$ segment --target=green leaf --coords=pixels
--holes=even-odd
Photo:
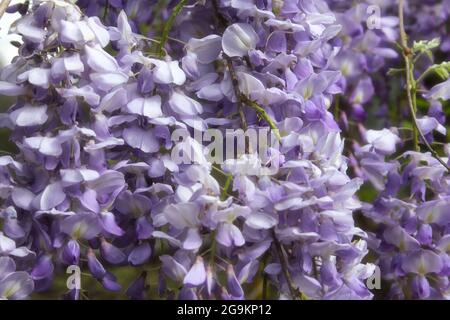
[[[438,75],[442,80],[447,80],[450,76],[450,61],[449,61],[439,64],[435,64],[431,66],[417,79],[417,83],[419,83],[425,79],[425,78],[434,73]]]
[[[435,38],[431,40],[429,40],[415,41],[413,45],[413,51],[416,53],[425,53],[430,54],[432,50],[440,46],[441,42],[440,38]]]

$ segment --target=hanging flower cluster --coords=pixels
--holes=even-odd
[[[364,216],[375,224],[373,231],[369,233],[370,246],[377,255],[377,262],[384,280],[389,284],[388,297],[398,299],[445,299],[449,297],[450,290],[449,277],[449,256],[450,224],[448,208],[449,202],[449,178],[446,170],[430,153],[406,152],[401,157],[408,161],[404,165],[398,160],[388,160],[387,157],[396,151],[396,146],[400,141],[397,135],[385,129],[380,131],[369,130],[366,136],[368,144],[358,149],[357,154],[360,158],[361,170],[379,191],[379,195],[372,204],[365,205],[363,209]]]
[[[141,1],[41,1],[11,6],[6,11],[22,14],[10,30],[22,37],[18,57],[0,71],[0,94],[17,98],[8,111],[0,116],[1,127],[8,129],[14,149],[0,157],[0,186],[2,231],[0,235],[0,298],[19,299],[50,289],[67,268],[77,268],[102,285],[104,289],[134,299],[151,298],[150,289],[164,299],[245,299],[249,298],[312,299],[371,299],[374,295],[365,284],[379,266],[388,298],[449,298],[450,218],[447,211],[450,193],[446,160],[429,145],[446,132],[442,103],[448,98],[448,81],[424,82],[434,73],[448,80],[449,64],[433,64],[417,61],[407,84],[430,105],[427,116],[415,118],[413,132],[414,152],[401,142],[399,128],[372,130],[364,128],[367,104],[391,94],[385,83],[387,70],[410,58],[392,44],[400,40],[396,7],[389,3],[380,7],[391,15],[382,18],[377,31],[365,26],[369,4],[342,7],[342,1],[306,0],[279,0]],[[419,27],[418,37],[430,30],[438,37],[443,31],[437,18],[430,29],[425,17],[441,7],[427,3],[421,16],[411,25]],[[427,56],[441,44],[434,41],[416,42],[411,49],[416,56]],[[82,286],[69,286],[63,297],[80,300],[90,294]],[[358,199],[357,193],[363,184],[377,191],[373,203]],[[114,273],[118,270],[133,270],[138,277],[126,285]],[[149,288],[149,272],[158,274],[157,290]],[[379,115],[387,115],[390,107],[386,100],[378,104]],[[429,153],[419,152],[419,139],[425,138]],[[390,118],[383,125],[401,126]],[[350,108],[339,110],[339,100]],[[363,222],[353,219],[360,212]]]

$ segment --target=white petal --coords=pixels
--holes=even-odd
[[[126,143],[132,147],[139,149],[146,153],[152,153],[157,152],[160,148],[160,143],[151,130],[145,130],[138,128],[128,128],[123,131],[123,137]]]
[[[222,43],[222,47],[224,51],[228,56],[233,57],[242,57],[247,55],[248,51],[256,48],[256,44],[259,42],[259,38],[257,34],[251,25],[243,23],[235,23],[227,28],[223,34]]]
[[[14,188],[11,195],[13,201],[15,205],[21,208],[26,210],[30,210],[31,208],[31,204],[34,198],[36,197],[34,193],[33,193],[27,189],[23,188]]]
[[[107,91],[108,91],[117,86],[126,83],[128,80],[128,76],[122,72],[118,71],[119,72],[109,73],[94,73],[90,75],[90,78],[100,90]]]
[[[28,256],[34,254],[34,252],[25,247],[20,247],[11,251],[9,254],[12,256],[23,258]]]
[[[155,66],[154,71],[153,78],[156,83],[168,84],[173,83],[178,85],[182,85],[186,80],[186,76],[183,70],[179,66],[178,61],[172,61],[168,62],[160,60],[154,59],[149,59]]]
[[[59,181],[55,183],[49,184],[39,196],[39,197],[35,198],[34,205],[36,209],[43,210],[49,210],[56,207],[63,202],[67,198],[63,190],[62,185]]]
[[[73,53],[72,55],[64,58],[63,59],[64,66],[66,71],[73,73],[78,74],[82,73],[84,70],[84,65],[82,62],[78,53]]]
[[[60,143],[59,139],[50,137],[30,137],[24,139],[24,143],[31,148],[37,150],[41,153],[45,155],[52,156],[60,156],[62,153],[61,143]]]
[[[104,47],[109,43],[110,37],[109,33],[105,26],[103,25],[98,17],[94,16],[87,19],[87,23],[90,28],[95,35],[96,38],[102,47]]]
[[[0,298],[4,298],[14,300],[18,300],[26,298],[34,289],[34,282],[28,273],[24,271],[20,271],[18,272],[14,272],[8,275],[4,278],[0,284]]]
[[[273,217],[269,215],[262,213],[256,213],[249,215],[246,220],[246,224],[250,227],[257,230],[262,229],[269,229],[276,225],[277,224],[277,220]]]
[[[243,72],[238,72],[237,75],[239,82],[239,87],[242,93],[246,95],[247,96],[251,96],[253,92],[261,91],[265,90],[265,87],[261,81],[253,76],[247,73]]]
[[[0,81],[0,95],[11,96],[16,96],[24,94],[26,92],[26,88],[9,82],[4,81]]]
[[[202,105],[198,102],[184,95],[174,91],[169,101],[169,104],[173,111],[181,115],[193,116],[203,112]]]
[[[152,119],[153,118],[161,117],[163,115],[161,109],[161,97],[157,95],[152,97],[148,98],[139,97],[135,99],[128,103],[127,108],[129,112],[136,114],[142,115]]]
[[[4,236],[2,232],[0,232],[0,253],[8,253],[16,248],[16,244],[15,244],[14,240],[11,239],[5,236]]]
[[[40,68],[34,68],[32,69],[19,75],[18,78],[19,81],[23,81],[28,80],[28,82],[36,86],[38,86],[47,89],[50,85],[50,69]]]
[[[190,39],[187,45],[187,50],[193,52],[197,56],[197,60],[201,63],[206,64],[210,63],[216,60],[220,53],[221,49],[221,37],[217,35],[210,35],[200,39],[194,38]]]
[[[69,21],[63,20],[60,21],[61,26],[60,35],[61,41],[68,43],[76,43],[81,41],[82,39],[82,35],[78,27],[75,23]]]
[[[30,104],[26,104],[25,106],[12,112],[10,115],[10,118],[13,123],[18,126],[30,126],[41,125],[45,123],[48,119],[47,110],[47,105],[34,106]]]
[[[207,100],[217,102],[223,99],[224,96],[222,92],[220,84],[213,84],[208,86],[207,86],[200,89],[196,94],[198,98]]]
[[[179,204],[171,204],[164,210],[164,214],[168,222],[173,226],[178,229],[190,228],[194,228],[198,226],[199,222],[198,216],[199,212],[199,207],[194,203],[181,203]]]
[[[36,43],[39,43],[43,41],[45,37],[47,32],[41,28],[36,27],[32,25],[32,16],[25,16],[17,25],[17,32],[22,35],[29,40]]]
[[[86,46],[85,49],[87,60],[88,65],[96,72],[113,72],[118,71],[119,67],[115,59],[100,47],[98,46],[92,47],[94,46]]]
[[[400,142],[400,138],[389,130],[387,128],[382,130],[368,130],[366,134],[366,138],[368,143],[373,145],[376,150],[384,154],[388,155],[394,153],[396,149],[396,144]]]

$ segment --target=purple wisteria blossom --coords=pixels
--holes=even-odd
[[[380,192],[376,200],[371,204],[364,204],[363,209],[364,216],[376,223],[376,228],[369,233],[369,244],[377,256],[377,261],[384,279],[389,285],[389,297],[397,299],[448,299],[449,295],[448,243],[450,222],[447,209],[449,204],[448,191],[449,178],[444,167],[428,153],[406,152],[402,156],[410,161],[403,167],[399,160],[387,160],[385,157],[395,152],[396,148],[390,150],[386,153],[378,150],[369,144],[358,149],[357,154],[361,159],[361,172]],[[400,141],[394,133],[387,132],[377,132],[384,140],[386,145],[396,146]]]

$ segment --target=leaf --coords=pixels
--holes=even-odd
[[[431,40],[414,41],[413,48],[414,53],[425,53],[429,52],[434,49],[440,46],[441,42],[440,38],[435,38]]]

